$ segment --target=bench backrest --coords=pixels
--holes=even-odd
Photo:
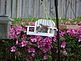
[[[40,24],[51,27],[55,27],[55,23],[51,20],[39,19],[39,20],[35,22],[36,27],[37,26],[40,26]]]

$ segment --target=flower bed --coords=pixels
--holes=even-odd
[[[10,31],[10,40],[0,40],[0,43],[1,47],[0,45],[1,50],[0,51],[0,60],[7,61],[49,61],[56,60],[58,59],[57,55],[58,51],[57,44],[56,36],[58,35],[54,35],[54,38],[48,37],[36,36],[32,36],[26,35],[26,30],[27,30],[25,26],[26,25],[34,25],[34,22],[29,22],[26,20],[27,21],[23,20],[19,23],[21,24],[15,23],[15,25],[11,24]],[[80,25],[78,29],[66,29],[68,28],[61,30],[60,31],[60,53],[61,61],[80,61],[81,59],[81,51],[80,53],[81,49],[81,27]]]

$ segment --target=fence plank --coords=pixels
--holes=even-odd
[[[62,0],[62,18],[65,18],[65,16],[67,16],[67,13],[66,13],[67,11],[66,12],[65,11],[68,7],[65,7],[68,6],[66,4],[67,3],[67,0]],[[66,2],[66,3],[65,3]],[[66,15],[65,14],[66,14]]]
[[[28,8],[29,12],[29,16],[33,16],[33,0],[29,0],[29,10]]]
[[[79,16],[79,0],[75,1],[77,2],[76,5],[76,16]]]
[[[29,15],[29,0],[24,0],[23,10],[24,8],[23,12],[24,10],[24,18],[27,18]]]
[[[1,0],[0,1],[0,13],[1,13]],[[0,15],[1,15],[1,14],[0,14]]]
[[[51,18],[50,15],[50,0],[46,0],[46,18]]]
[[[62,17],[62,0],[58,0],[58,14],[61,14],[59,15],[58,16],[58,17]]]
[[[7,11],[6,15],[11,17],[11,0],[7,0]]]
[[[70,15],[70,0],[67,0],[67,16],[69,19]]]
[[[0,15],[5,15],[5,0],[1,0],[1,5],[0,3],[1,7]]]
[[[12,9],[12,18],[16,18],[16,0],[13,0]]]
[[[40,17],[39,10],[39,0],[35,0],[34,12],[34,17]]]
[[[54,0],[50,0],[50,17],[53,18],[54,18],[55,14],[55,9],[54,4]]]
[[[81,16],[81,0],[79,0],[79,9],[78,7],[79,11],[79,16]]]
[[[43,18],[44,18],[44,4],[43,0],[40,0],[40,17]]]
[[[21,17],[22,16],[21,11],[22,13],[22,0],[18,0],[18,8],[17,13],[17,17]]]

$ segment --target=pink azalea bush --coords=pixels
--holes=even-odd
[[[41,56],[39,60],[41,60],[44,56],[44,60],[47,60],[48,59],[47,55],[48,57],[48,52],[51,50],[52,46],[52,38],[48,37],[36,36],[30,36],[30,38],[27,34],[26,36],[26,27],[23,25],[25,24],[24,20],[22,20],[20,25],[18,24],[14,25],[16,26],[12,25],[11,24],[10,31],[10,37],[11,39],[15,39],[15,42],[14,47],[13,45],[10,49],[11,53],[16,52],[14,53],[20,52],[20,55],[24,55],[24,57],[25,55],[24,60],[27,60],[26,58],[30,58],[28,60],[30,60],[30,61],[37,58],[39,56]],[[28,22],[28,24],[34,26],[34,22]],[[26,54],[24,54],[25,52],[26,50]],[[20,58],[19,56],[18,58]],[[24,52],[21,52],[22,51]]]
[[[49,37],[37,36],[32,36],[32,35],[30,36],[26,34],[27,27],[26,29],[25,24],[34,26],[36,24],[33,22],[28,22],[28,20],[25,21],[24,19],[22,20],[21,20],[20,24],[18,24],[16,23],[15,25],[11,24],[10,28],[10,32],[9,36],[11,40],[6,42],[8,42],[8,44],[3,44],[6,45],[7,45],[8,49],[6,49],[10,55],[9,57],[13,59],[21,61],[47,61],[58,60],[58,56],[57,58],[58,52],[58,43],[56,37],[57,39],[57,34],[55,34],[53,38]],[[74,61],[74,60],[77,61],[77,57],[78,59],[78,61],[81,60],[81,51],[80,53],[81,49],[81,26],[79,26],[79,29],[70,29],[60,30],[59,34],[60,38],[60,51],[61,61],[65,60],[64,61],[68,60],[67,61],[69,60]],[[70,24],[70,22],[65,23],[68,24]],[[1,43],[2,45],[2,42]]]
[[[51,51],[52,48],[56,48],[55,53],[57,54],[58,53],[57,38],[56,40],[57,36],[56,33],[53,38],[49,37],[35,36],[30,36],[26,35],[26,28],[24,26],[25,23],[23,19],[21,22],[22,25],[16,25],[14,28],[13,24],[10,28],[10,38],[15,38],[16,40],[15,45],[11,47],[11,52],[14,52],[19,51],[18,48],[22,50],[23,48],[23,52],[27,51],[26,52],[24,59],[27,60],[32,61],[33,59],[36,60],[34,59],[39,60],[49,60],[50,59],[49,55],[50,56],[52,57],[50,53],[48,52]],[[78,46],[77,48],[76,43],[79,44],[81,41],[81,28],[77,29],[78,30],[74,29],[69,29],[62,31],[64,30],[60,31],[59,35],[60,33],[59,37],[60,35],[60,50],[63,57],[70,55],[72,51],[72,55],[73,54],[77,53],[73,51],[76,50],[77,50]],[[27,21],[29,25],[30,25],[34,26],[34,22],[29,22]],[[70,22],[66,22],[66,24],[69,23],[70,25]],[[23,54],[21,51],[20,54]],[[40,59],[37,58],[38,56],[39,58]],[[28,54],[27,56],[26,54]],[[28,58],[30,59],[27,59]]]

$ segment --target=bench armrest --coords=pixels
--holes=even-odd
[[[35,31],[35,26],[26,26],[27,28],[27,33],[30,32],[29,29],[30,27],[34,28],[34,33]]]
[[[53,29],[57,31],[59,30],[55,27],[48,27],[48,29]]]

